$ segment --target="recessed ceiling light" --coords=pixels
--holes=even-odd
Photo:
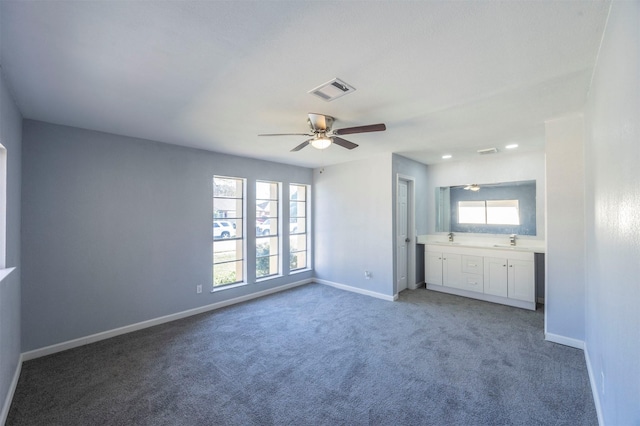
[[[506,149],[514,149],[518,147],[518,144],[510,144],[505,146]]]
[[[448,159],[452,158],[452,155],[448,154],[444,155],[443,154],[442,159]]]

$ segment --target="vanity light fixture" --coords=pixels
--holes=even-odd
[[[464,187],[464,190],[469,190],[475,192],[479,191],[480,190],[480,186],[477,184],[472,184],[470,185],[466,185],[468,186]]]
[[[450,154],[446,154],[442,156],[442,159],[448,159],[452,158],[452,155]]]
[[[505,146],[506,149],[514,149],[518,147],[518,144],[517,144],[513,143],[515,144],[510,144]]]

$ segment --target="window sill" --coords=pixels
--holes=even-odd
[[[266,277],[261,277],[263,278],[256,279],[256,283],[258,283],[267,281],[278,278],[283,277],[283,275],[279,274],[275,274],[277,275],[270,275]]]
[[[289,272],[289,275],[293,275],[306,272],[312,271],[312,269],[310,268],[302,268],[304,269],[299,269],[292,271]]]
[[[211,293],[213,293],[226,290],[229,289],[236,288],[244,286],[245,286],[249,283],[243,282],[240,283],[232,284],[219,287],[214,287],[211,291]]]
[[[12,268],[0,269],[0,282],[1,282],[16,268],[14,267],[10,267]]]

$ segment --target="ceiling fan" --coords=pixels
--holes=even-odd
[[[311,131],[307,133],[258,134],[258,136],[283,136],[287,135],[310,136],[311,138],[306,140],[291,150],[291,152],[299,151],[310,144],[317,149],[326,149],[333,143],[347,149],[353,149],[359,146],[338,136],[351,134],[382,131],[386,130],[385,124],[378,124],[359,126],[340,129],[332,129],[334,118],[327,115],[313,113],[309,113],[307,121]]]

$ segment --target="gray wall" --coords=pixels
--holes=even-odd
[[[22,243],[23,273],[22,350],[27,351],[207,305],[312,277],[311,271],[212,293],[212,178],[214,174],[247,178],[247,199],[252,200],[255,195],[255,179],[308,184],[312,181],[312,169],[231,156],[98,132],[26,120],[23,127],[23,238]],[[255,259],[254,239],[248,237],[247,261],[249,282],[253,282]],[[255,218],[255,204],[247,202],[247,220],[250,225]],[[203,285],[203,294],[195,294],[197,284]]]
[[[349,162],[314,170],[315,203],[314,208],[315,228],[314,232],[315,262],[315,270],[317,278],[390,297],[394,294],[393,261],[392,185],[391,172],[392,165],[391,154],[383,154],[366,159]],[[364,270],[372,271],[371,279],[365,280]]]
[[[615,1],[612,5],[590,92],[586,118],[587,135],[585,144],[586,182],[586,351],[595,382],[594,391],[600,403],[603,425],[640,425],[640,270],[640,192],[637,187],[640,180],[640,2]]]
[[[22,118],[6,87],[0,68],[0,141],[7,150],[7,195],[6,226],[6,267],[16,267],[14,271],[0,283],[0,404],[5,403],[15,372],[19,366],[20,348],[20,313],[21,269],[20,246],[21,214],[21,126]]]
[[[584,121],[582,115],[576,115],[546,122],[546,186],[547,201],[546,222],[546,263],[545,332],[549,340],[564,342],[578,346],[582,346],[584,339],[584,308],[585,298],[584,281],[585,277],[584,238],[585,229],[584,216]]]

